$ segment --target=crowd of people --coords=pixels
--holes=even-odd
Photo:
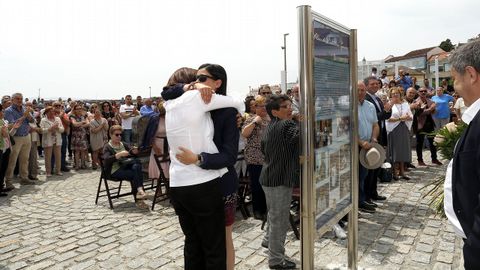
[[[80,101],[67,100],[49,101],[40,100],[40,101],[24,99],[22,93],[15,93],[10,96],[6,95],[2,97],[0,117],[0,123],[2,135],[0,142],[2,152],[0,158],[0,194],[4,196],[15,187],[12,182],[13,176],[19,176],[21,185],[32,185],[38,182],[39,168],[38,157],[45,157],[45,174],[48,178],[68,172],[72,169],[77,170],[91,169],[95,170],[99,168],[99,155],[110,138],[109,130],[112,126],[121,125],[123,142],[131,143],[131,133],[133,117],[141,114],[145,115],[159,111],[159,107],[153,104],[151,99],[137,98],[137,104],[133,107],[130,95],[126,95],[124,104],[106,101],[99,103],[88,103]]]
[[[204,64],[197,69],[181,68],[173,73],[163,90],[161,99],[154,100],[137,97],[135,105],[130,94],[121,103],[106,101],[90,104],[79,101],[27,101],[20,92],[3,97],[0,109],[0,195],[4,196],[16,187],[11,182],[17,174],[21,185],[30,185],[38,183],[39,168],[38,157],[45,157],[45,174],[47,179],[74,170],[96,169],[102,165],[108,178],[130,180],[137,205],[143,208],[146,195],[143,185],[142,164],[137,160],[125,161],[139,153],[139,146],[134,139],[135,130],[134,123],[136,116],[146,116],[152,119],[154,135],[149,143],[152,148],[151,157],[170,154],[170,161],[158,168],[155,162],[149,162],[149,176],[158,177],[160,169],[169,179],[169,195],[185,236],[185,269],[233,269],[235,264],[235,250],[232,237],[232,226],[236,218],[238,177],[249,175],[254,218],[267,221],[267,229],[261,245],[268,249],[270,269],[289,269],[297,267],[286,255],[284,245],[289,224],[290,206],[293,188],[299,185],[300,169],[299,165],[300,137],[299,125],[301,121],[299,88],[296,84],[287,94],[273,93],[268,85],[261,85],[256,96],[248,96],[243,102],[226,96],[227,74],[224,68],[215,64]],[[366,155],[386,151],[386,161],[392,164],[393,180],[411,180],[407,173],[416,166],[412,164],[411,143],[416,142],[417,166],[428,166],[422,154],[424,147],[430,148],[432,165],[441,165],[430,133],[453,121],[460,121],[468,108],[459,93],[455,93],[446,80],[434,90],[426,78],[422,86],[416,85],[416,80],[401,70],[397,77],[390,79],[384,69],[378,77],[374,69],[372,75],[357,83],[358,95],[359,151]],[[370,157],[359,160],[359,211],[375,214],[378,201],[387,200],[377,190],[377,181],[391,181],[379,166],[369,166]],[[334,231],[340,239],[346,236],[340,225],[335,225]],[[244,156],[246,167],[238,156]]]

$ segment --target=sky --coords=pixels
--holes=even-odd
[[[226,0],[52,0],[0,0],[0,95],[20,92],[31,98],[40,96],[46,98],[119,98],[127,94],[144,96],[158,96],[169,77],[176,69],[184,66],[196,68],[204,63],[218,63],[226,68],[228,76],[228,94],[243,98],[250,87],[256,88],[261,84],[280,84],[284,64],[283,37],[286,32],[288,81],[296,81],[298,72],[298,43],[297,6],[310,5],[313,10],[352,29],[357,29],[359,59],[378,60],[390,55],[399,56],[416,49],[439,45],[441,41],[450,38],[454,44],[480,34],[479,0],[437,1],[433,0],[375,1],[347,0],[324,1]]]

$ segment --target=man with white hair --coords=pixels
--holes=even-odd
[[[359,138],[358,142],[360,147],[366,150],[370,149],[372,147],[371,143],[376,142],[380,132],[375,106],[365,98],[367,94],[365,85],[363,81],[359,81],[357,86],[358,90],[358,112]],[[375,213],[375,208],[373,205],[366,203],[365,181],[368,174],[368,169],[362,166],[362,165],[359,161],[359,210],[370,213]]]
[[[480,174],[480,168],[479,164],[480,158],[480,76],[480,40],[477,39],[466,44],[454,51],[450,57],[452,78],[454,78],[454,88],[464,99],[465,104],[469,107],[462,116],[462,119],[468,126],[457,143],[454,152],[454,156],[447,169],[445,183],[445,212],[456,233],[463,238],[464,242],[463,252],[465,269],[480,269]]]
[[[31,145],[30,127],[29,123],[35,121],[32,115],[33,109],[29,107],[23,107],[23,95],[20,93],[14,93],[12,96],[12,105],[5,110],[4,118],[8,121],[9,125],[10,135],[12,135],[15,142],[12,146],[6,173],[6,188],[10,189],[14,188],[12,181],[15,166],[18,158],[19,164],[19,170],[21,179],[20,183],[24,185],[34,184],[34,182],[28,179],[28,168]]]

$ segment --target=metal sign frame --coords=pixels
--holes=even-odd
[[[336,223],[340,218],[349,213],[348,234],[348,265],[350,269],[357,269],[358,219],[358,145],[357,106],[358,102],[357,91],[357,47],[356,30],[352,30],[330,19],[312,11],[310,6],[297,6],[299,42],[299,83],[301,91],[301,111],[304,116],[304,121],[301,128],[302,144],[301,166],[302,170],[301,187],[301,253],[302,269],[314,269],[314,244],[317,234],[322,234],[330,229],[331,225]],[[350,104],[350,115],[352,120],[350,133],[351,169],[351,204],[335,215],[323,226],[317,230],[315,223],[315,197],[314,156],[315,152],[314,145],[315,136],[314,132],[316,116],[313,96],[315,91],[313,78],[314,60],[314,52],[313,27],[314,19],[350,36]]]

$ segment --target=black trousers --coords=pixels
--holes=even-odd
[[[422,161],[423,163],[423,157],[422,153],[423,149],[424,141],[426,135],[419,132],[416,136],[416,150],[417,158],[419,162]],[[437,160],[437,153],[436,148],[434,144],[434,138],[428,135],[427,139],[429,143],[429,145],[431,156],[432,161]]]
[[[263,214],[267,214],[267,208],[265,194],[263,189],[259,181],[260,176],[262,169],[262,165],[247,164],[247,169],[249,173],[250,179],[250,184],[252,196],[252,208],[255,213]]]
[[[463,250],[464,262],[464,266],[466,270],[476,270],[480,269],[480,256],[479,258],[480,252],[480,248],[471,247],[471,246],[464,243]]]
[[[368,173],[366,178],[365,179],[364,187],[365,195],[365,200],[375,199],[378,195],[377,188],[377,179],[379,175],[380,171],[380,168],[378,168],[373,170],[368,170]]]
[[[178,187],[170,187],[171,202],[179,219],[182,230],[185,236],[184,254],[185,270],[223,270],[226,268],[225,218],[223,196],[220,187],[219,178],[207,182],[197,185]]]
[[[8,166],[9,160],[9,156],[11,151],[10,148],[9,148],[2,152],[0,150],[0,190],[4,188],[5,180],[5,174]]]

